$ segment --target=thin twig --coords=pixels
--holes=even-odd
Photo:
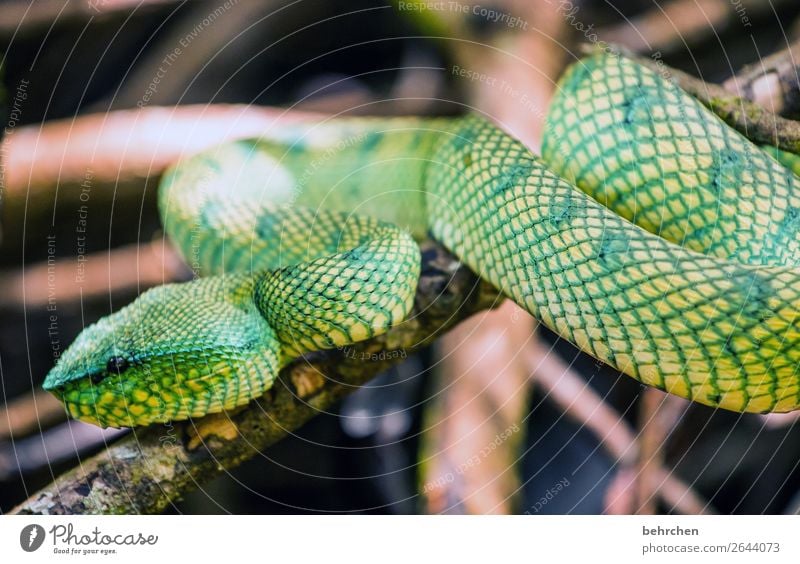
[[[640,447],[636,478],[636,514],[656,514],[657,502],[656,492],[663,488],[660,482],[669,475],[664,471],[664,449],[668,438],[675,428],[688,406],[688,402],[682,398],[666,393],[654,388],[646,388],[640,404],[640,427],[637,439]],[[668,484],[666,491],[675,491]]]
[[[753,20],[771,15],[773,9],[789,4],[795,0],[736,0],[673,0],[669,2],[658,3],[651,9],[640,15],[598,30],[597,34],[600,38],[618,43],[636,53],[659,52],[666,55],[697,44],[738,24],[743,31],[753,26]]]
[[[0,273],[0,306],[24,306],[31,308],[43,306],[54,299],[63,304],[131,289],[143,289],[188,277],[188,269],[173,248],[160,239],[147,243],[141,243],[118,247],[108,251],[84,255],[79,258],[67,258],[35,264],[13,272]]]
[[[66,415],[63,405],[52,395],[43,391],[35,391],[30,394],[25,394],[10,401],[0,410],[0,442],[9,438],[15,440],[56,422],[66,419]]]
[[[8,205],[23,205],[26,199],[43,194],[51,197],[54,186],[59,185],[59,198],[71,196],[69,192],[90,180],[95,191],[99,186],[112,190],[122,185],[134,184],[138,190],[148,178],[156,177],[167,167],[181,158],[226,141],[247,137],[258,137],[277,127],[318,115],[274,108],[240,105],[190,105],[177,107],[150,107],[81,116],[74,119],[50,121],[40,126],[23,126],[10,132],[2,149],[5,159],[5,199]]]
[[[571,418],[594,434],[604,448],[620,465],[619,476],[630,476],[625,486],[615,489],[629,492],[636,480],[634,468],[639,455],[639,446],[635,433],[617,412],[587,384],[585,380],[555,353],[551,351],[541,342],[526,352],[532,377],[543,393]],[[660,497],[677,512],[687,514],[702,514],[715,513],[713,507],[671,471],[661,467],[657,470],[658,490],[650,494]],[[634,507],[633,503],[620,505]]]
[[[509,300],[500,308],[472,318],[444,336],[436,346],[442,358],[436,378],[438,388],[426,408],[421,463],[422,493],[426,502],[427,513],[507,514],[514,510],[514,493],[519,491],[519,481],[516,470],[525,433],[520,424],[528,410],[528,389],[530,385],[521,353],[533,337],[532,318]],[[481,464],[468,464],[489,447],[492,455],[481,457]]]

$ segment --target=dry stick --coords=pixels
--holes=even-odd
[[[742,69],[723,83],[723,87],[734,94],[744,97],[769,109],[780,116],[797,118],[800,114],[800,41],[795,41],[786,48]]]
[[[653,491],[660,491],[662,500],[670,507],[674,507],[676,503],[675,495],[682,495],[687,492],[681,488],[674,487],[674,482],[668,479],[672,470],[667,471],[664,465],[664,454],[663,449],[672,433],[677,429],[690,406],[691,402],[683,398],[654,389],[652,389],[652,394],[660,396],[661,400],[655,412],[653,422],[658,432],[653,431],[652,440],[658,440],[659,449],[658,454],[662,462],[662,466],[648,465],[647,469],[652,475],[647,478],[652,480]],[[705,501],[698,498],[689,497],[686,501],[689,506],[702,507]],[[643,455],[640,460],[644,459]]]
[[[623,466],[632,466],[638,458],[639,448],[636,435],[618,413],[610,406],[562,359],[542,343],[538,343],[526,353],[533,380],[540,386],[543,393],[563,410],[565,414],[592,432],[609,454]],[[648,495],[657,495],[678,512],[688,514],[701,514],[714,513],[714,508],[689,486],[667,469],[660,467],[657,475],[659,490]]]
[[[361,359],[385,350],[413,350],[429,343],[458,322],[498,302],[497,293],[438,245],[426,242],[423,246],[422,274],[417,291],[414,313],[408,320],[382,336],[344,349],[320,352],[301,359],[284,369],[270,391],[261,398],[234,412],[171,425],[142,428],[59,478],[11,512],[22,514],[153,513],[161,511],[190,491],[258,454],[322,411],[328,410],[341,398],[396,362],[396,358],[374,361]]]
[[[146,243],[138,243],[86,255],[80,264],[75,258],[59,259],[52,263],[42,262],[12,272],[0,273],[0,306],[16,307],[24,305],[30,308],[42,307],[53,299],[59,303],[67,303],[137,288],[144,289],[188,277],[188,269],[173,248],[161,240]],[[79,266],[82,270],[81,278],[76,277],[76,272]]]
[[[789,4],[796,0],[737,0],[674,0],[667,3],[657,3],[653,9],[624,22],[599,29],[596,34],[602,39],[615,42],[636,53],[657,52],[669,54],[713,37],[713,35],[732,25],[739,25],[744,32],[752,26],[752,20],[761,17],[766,17],[772,13],[773,8]]]
[[[42,427],[46,427],[66,418],[64,406],[52,395],[43,391],[34,391],[31,395],[26,394],[13,399],[0,409],[0,442],[10,438],[15,439],[37,431]]]
[[[681,398],[666,393],[654,388],[647,388],[644,392],[640,405],[638,442],[640,447],[636,478],[637,489],[636,494],[637,514],[655,514],[657,509],[657,500],[654,494],[661,486],[659,482],[664,478],[664,446],[671,431],[675,428],[687,406],[687,402]]]
[[[436,345],[442,358],[435,376],[436,390],[425,409],[420,472],[426,513],[504,514],[513,512],[513,495],[521,490],[515,468],[519,460],[524,434],[521,423],[528,410],[529,379],[520,353],[534,337],[527,323],[528,313],[520,313],[517,305],[509,301],[496,310],[474,317],[442,338]],[[492,446],[491,455],[482,457],[479,465],[467,464],[488,446]]]
[[[5,1],[0,12],[0,37],[9,37],[15,34],[24,36],[29,32],[41,30],[45,31],[52,25],[59,23],[66,24],[120,12],[147,9],[156,7],[160,4],[176,3],[180,0],[71,0],[67,3],[62,0],[38,0],[34,4],[28,0]]]
[[[8,134],[0,151],[4,155],[5,175],[4,206],[2,212],[3,244],[10,248],[21,248],[23,234],[40,233],[52,219],[54,196],[60,207],[79,201],[86,186],[91,186],[91,198],[101,202],[115,200],[117,207],[124,208],[126,202],[141,201],[145,186],[154,187],[160,174],[168,167],[182,158],[227,141],[249,137],[258,137],[299,120],[321,120],[325,117],[317,114],[266,107],[221,104],[172,107],[152,107],[81,116],[73,119],[53,121],[40,125],[17,128]]]
[[[720,29],[730,20],[733,11],[728,0],[674,0],[670,2],[657,4],[653,9],[631,19],[598,30],[598,36],[603,39],[613,41],[638,54],[651,51],[672,52],[681,48],[687,43],[699,40]]]
[[[636,514],[645,515],[652,515],[657,513],[657,499],[652,495],[655,486],[652,468],[661,467],[664,462],[663,451],[663,442],[664,436],[656,422],[658,418],[658,413],[663,397],[656,389],[646,389],[642,396],[639,407],[639,457],[635,482],[636,494]]]
[[[52,196],[53,187],[59,185],[59,197],[66,196],[65,191],[86,181],[88,170],[93,186],[102,185],[112,189],[119,184],[134,184],[140,188],[147,179],[156,176],[181,158],[226,141],[247,137],[257,137],[284,125],[311,118],[320,119],[317,114],[254,106],[221,104],[217,105],[194,105],[175,107],[152,107],[81,116],[73,119],[52,121],[40,126],[27,126],[16,129],[5,139],[2,152],[5,156],[5,198],[8,205],[21,205],[27,197],[42,195]]]

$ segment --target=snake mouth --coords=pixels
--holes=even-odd
[[[93,371],[67,381],[59,381],[56,373],[45,387],[63,402],[68,413],[75,419],[102,427],[118,428],[140,426],[194,418],[244,405],[270,387],[278,369],[277,351],[245,348],[212,354],[195,348],[177,355],[173,351],[168,355],[155,355],[144,359],[140,357],[129,363],[124,371]],[[117,368],[120,363],[115,359],[112,363]]]
[[[74,419],[102,427],[130,427],[136,424],[136,414],[142,415],[143,411],[136,408],[134,404],[129,404],[125,395],[119,393],[123,386],[123,382],[112,383],[107,376],[104,380],[104,385],[94,384],[91,375],[80,380],[47,389],[63,402],[68,413]]]

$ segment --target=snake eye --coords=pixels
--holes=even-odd
[[[110,358],[107,363],[106,370],[109,373],[114,373],[119,374],[125,371],[129,366],[128,361],[122,357],[116,356]]]

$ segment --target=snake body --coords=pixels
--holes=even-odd
[[[550,110],[541,159],[493,124],[476,115],[453,118],[347,118],[295,123],[257,139],[229,143],[178,163],[163,178],[159,203],[165,230],[201,278],[150,290],[128,306],[84,330],[49,374],[44,386],[59,396],[73,416],[101,425],[125,426],[196,417],[241,405],[267,391],[282,366],[305,352],[345,345],[383,333],[409,315],[421,261],[415,240],[430,234],[480,275],[558,334],[600,360],[642,382],[701,403],[741,411],[788,411],[800,407],[800,269],[800,196],[793,173],[730,128],[667,79],[624,58],[599,53],[573,65],[565,74]]]

